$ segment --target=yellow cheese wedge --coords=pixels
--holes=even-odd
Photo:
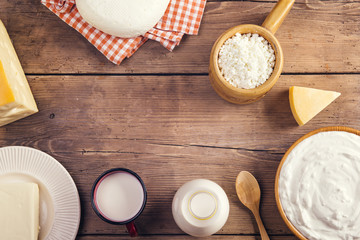
[[[6,30],[0,19],[0,126],[2,126],[35,113],[38,111],[35,101],[17,55]]]
[[[33,183],[27,183],[18,183],[0,184],[0,239],[9,240],[37,240],[39,231],[39,189],[37,184]]]
[[[294,117],[298,124],[301,126],[305,124],[325,108],[333,101],[341,95],[341,93],[310,88],[293,86],[289,90],[289,97],[291,110]]]

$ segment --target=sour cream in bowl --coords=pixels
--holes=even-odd
[[[283,157],[277,171],[275,185],[275,195],[279,211],[283,219],[291,231],[300,239],[319,240],[341,240],[360,239],[360,131],[345,127],[327,127],[310,132],[294,143]]]

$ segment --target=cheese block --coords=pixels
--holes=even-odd
[[[301,126],[305,124],[325,108],[333,101],[341,95],[341,93],[310,88],[293,86],[289,90],[289,97],[291,110],[294,117],[298,124]]]
[[[171,0],[91,0],[76,0],[76,5],[79,12],[83,19],[96,28],[104,32],[118,37],[127,38],[131,38],[143,35],[148,31],[154,27],[164,14],[170,1]]]
[[[2,126],[35,113],[38,112],[37,107],[21,65],[14,48],[3,23],[0,21],[0,126]]]
[[[9,240],[37,240],[39,231],[39,189],[37,184],[33,183],[27,183],[18,183],[0,184],[0,239]]]

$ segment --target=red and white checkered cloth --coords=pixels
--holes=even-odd
[[[149,39],[160,42],[164,47],[171,51],[179,44],[184,34],[197,35],[205,6],[207,0],[171,0],[168,7],[160,21],[150,30],[143,36],[132,38],[120,38],[105,33],[93,27],[82,18],[77,9],[75,0],[40,0],[43,4],[64,21],[79,32],[112,62],[119,65],[125,57],[129,58],[137,49]]]

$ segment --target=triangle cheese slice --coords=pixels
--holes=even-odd
[[[341,95],[341,93],[310,88],[293,86],[289,90],[289,97],[291,110],[293,115],[299,126],[302,126],[324,109],[332,102]]]
[[[7,124],[30,115],[34,113],[38,112],[37,106],[25,75],[8,34],[3,24],[0,19],[0,127]]]

